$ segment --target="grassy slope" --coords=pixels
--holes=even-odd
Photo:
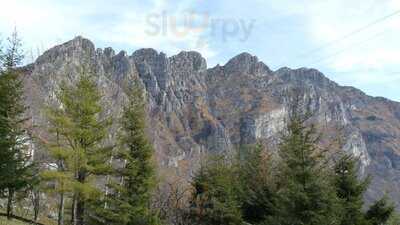
[[[0,216],[0,225],[29,225],[29,223],[25,223],[17,220],[15,219],[8,221],[10,220],[8,220],[4,217]],[[46,220],[42,218],[39,222],[40,222],[47,225],[56,225],[56,222],[54,221]]]
[[[2,217],[0,217],[0,225],[27,225],[27,223],[25,223],[15,220],[8,221],[6,218]]]

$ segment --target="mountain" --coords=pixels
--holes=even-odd
[[[377,97],[368,96],[355,88],[341,86],[325,77],[322,73],[314,69],[303,68],[297,69],[282,68],[274,72],[254,56],[243,52],[224,65],[208,69],[206,60],[197,52],[183,52],[171,57],[152,49],[140,49],[129,55],[123,51],[116,54],[112,48],[96,49],[93,43],[81,36],[70,41],[47,51],[32,64],[23,67],[26,98],[31,125],[38,136],[46,137],[43,127],[46,122],[43,111],[44,104],[58,104],[56,93],[62,80],[73,84],[77,79],[78,71],[82,69],[94,71],[104,97],[102,101],[107,114],[119,115],[126,99],[125,88],[137,78],[143,83],[148,97],[149,133],[154,144],[158,163],[163,172],[176,174],[188,178],[198,166],[202,155],[209,152],[229,154],[240,144],[251,144],[259,140],[273,146],[284,126],[288,111],[289,96],[292,90],[300,90],[303,105],[314,114],[313,120],[324,133],[326,143],[333,139],[339,128],[343,138],[344,150],[359,158],[362,176],[372,175],[372,183],[366,195],[366,200],[371,201],[386,193],[397,203],[400,203],[400,103]],[[33,146],[37,158],[47,157],[40,149]],[[110,141],[116,132],[115,126],[111,131]]]

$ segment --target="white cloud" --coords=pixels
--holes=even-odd
[[[99,37],[105,41],[117,42],[137,47],[151,47],[169,54],[169,55],[176,54],[183,50],[194,50],[200,52],[205,58],[211,58],[215,56],[215,50],[210,49],[208,41],[204,36],[204,30],[195,29],[182,23],[188,16],[190,6],[194,0],[189,0],[181,1],[176,7],[163,0],[159,1],[155,0],[152,7],[146,11],[138,12],[132,12],[128,10],[122,13],[122,19],[117,25],[106,32],[102,33]]]
[[[400,79],[398,73],[398,61],[400,57],[400,16],[400,1],[396,0],[355,0],[351,1],[339,0],[327,0],[325,1],[316,1],[310,6],[306,10],[304,14],[308,19],[307,29],[316,46],[314,50],[309,52],[302,59],[300,63],[309,64],[304,66],[314,67],[331,72],[330,77],[341,84],[354,85],[373,95],[377,94],[376,90],[385,91],[379,95],[385,95],[390,92],[390,97],[399,100],[400,94],[395,86],[399,83]],[[393,96],[397,91],[397,95]]]
[[[161,6],[155,8],[147,13],[137,14],[126,13],[123,17],[122,21],[114,27],[98,35],[99,39],[140,47],[151,47],[171,54],[175,54],[182,50],[193,50],[198,51],[208,58],[215,56],[215,51],[210,49],[209,44],[204,36],[204,30],[198,30],[179,23],[183,18],[182,16],[184,12],[174,12],[164,10]],[[177,20],[177,24],[173,24],[173,20]]]
[[[82,35],[95,41],[99,40],[105,43],[114,43],[126,46],[132,48],[151,47],[169,54],[175,54],[184,49],[198,51],[206,57],[214,57],[215,51],[210,48],[207,39],[204,39],[201,32],[189,32],[185,35],[178,35],[171,30],[171,24],[168,28],[168,34],[157,33],[151,36],[148,31],[152,28],[147,20],[149,16],[157,14],[161,15],[164,11],[171,18],[177,17],[179,24],[182,19],[181,13],[192,4],[193,0],[186,0],[182,1],[178,4],[173,4],[164,0],[153,0],[144,10],[145,3],[138,1],[125,2],[125,4],[113,4],[107,1],[102,2],[96,1],[78,1],[77,4],[59,1],[41,0],[37,1],[29,0],[16,0],[3,3],[4,9],[0,15],[0,31],[3,37],[10,34],[15,26],[23,38],[27,49],[35,51],[39,49],[43,51],[55,45],[73,38],[75,35]],[[116,19],[112,25],[101,23],[108,19],[110,20]],[[156,22],[160,25],[163,18],[159,17]],[[178,30],[183,30],[182,25],[178,24]],[[96,17],[102,17],[100,21],[96,21]],[[111,15],[118,15],[113,19]],[[89,20],[85,24],[84,20]]]
[[[336,67],[344,66],[344,69],[350,69],[347,67],[369,66],[376,67],[380,65],[389,64],[393,63],[396,56],[400,56],[395,52],[400,52],[400,43],[390,41],[395,36],[400,38],[400,13],[389,18],[383,19],[378,21],[377,19],[382,18],[391,14],[397,10],[393,6],[395,1],[376,1],[372,0],[368,1],[330,1],[326,1],[321,5],[314,8],[315,13],[310,13],[311,16],[309,29],[316,43],[322,43],[319,45],[323,46],[318,53],[324,56],[328,56],[340,50],[344,53],[333,57],[330,65]],[[359,6],[352,8],[351,3]],[[397,9],[400,10],[400,5]]]

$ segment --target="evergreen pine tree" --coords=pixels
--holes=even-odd
[[[23,86],[20,74],[17,70],[17,66],[21,64],[23,57],[21,50],[21,43],[15,31],[8,40],[8,46],[1,58],[0,75],[0,189],[7,197],[7,214],[9,219],[12,214],[14,196],[16,192],[28,186],[32,177],[31,170],[32,166],[31,157],[28,151],[28,144],[29,140],[27,132],[24,126],[25,119],[24,118],[25,107],[23,101]]]
[[[244,146],[240,149],[239,170],[240,178],[239,176],[240,185],[239,183],[240,191],[239,189],[242,214],[245,221],[251,224],[256,224],[272,222],[276,222],[276,216],[279,212],[279,196],[277,193],[277,188],[275,176],[272,164],[271,155],[269,155],[263,150],[263,146],[260,144],[253,146]]]
[[[400,215],[397,213],[393,213],[387,222],[387,225],[396,225],[400,224]]]
[[[148,138],[145,130],[147,118],[146,117],[145,102],[142,89],[137,82],[128,90],[129,98],[127,104],[124,108],[123,114],[120,121],[121,129],[117,153],[114,158],[120,166],[115,169],[115,175],[117,179],[110,179],[108,184],[109,190],[105,197],[104,202],[108,208],[98,208],[97,213],[105,224],[126,225],[151,225],[158,224],[158,219],[152,211],[150,207],[152,191],[155,186],[155,172],[152,160],[154,149]]]
[[[230,164],[226,162],[224,158],[216,158],[208,161],[206,166],[202,167],[193,179],[192,184],[194,191],[192,195],[190,211],[189,216],[190,220],[193,224],[204,225],[241,225],[243,221],[241,213],[240,203],[238,199],[237,186],[236,188],[238,176],[233,172],[235,171]]]
[[[393,205],[389,204],[387,199],[388,198],[384,197],[383,198],[374,203],[369,209],[366,213],[365,217],[368,221],[370,225],[385,225],[386,223],[390,218],[394,212],[395,208]]]
[[[54,193],[58,195],[58,217],[57,219],[58,225],[63,225],[65,221],[64,214],[65,216],[65,203],[67,194],[73,192],[73,188],[74,176],[70,168],[67,163],[69,159],[73,158],[73,151],[67,144],[63,145],[62,143],[66,143],[66,140],[62,140],[59,129],[63,129],[62,125],[64,121],[62,120],[66,118],[62,116],[62,110],[53,108],[55,109],[50,108],[48,114],[50,123],[53,127],[49,129],[49,133],[55,135],[50,139],[45,141],[45,145],[56,166],[55,169],[46,170],[41,172],[41,177],[43,181],[47,181],[54,182],[56,185],[44,189],[49,193]]]
[[[339,198],[341,207],[340,208],[342,212],[341,221],[340,225],[361,225],[366,224],[366,222],[362,208],[364,204],[363,195],[367,188],[369,183],[369,179],[367,178],[359,181],[358,174],[357,166],[355,160],[349,156],[344,156],[336,163],[335,168],[335,178],[334,182],[336,190],[337,196]]]
[[[297,104],[293,106],[287,128],[287,132],[283,135],[281,143],[279,147],[279,153],[281,158],[280,167],[280,181],[281,189],[279,190],[283,209],[278,220],[283,219],[281,223],[289,225],[326,225],[337,224],[338,221],[336,209],[337,201],[335,191],[331,186],[329,173],[323,164],[324,160],[324,154],[319,150],[317,146],[319,139],[314,126],[305,126],[309,116],[303,114],[300,110],[300,106]]]
[[[100,102],[101,96],[91,74],[82,71],[76,86],[63,84],[58,97],[62,107],[49,110],[49,119],[52,125],[51,132],[53,136],[53,141],[48,144],[50,152],[53,156],[58,165],[57,171],[47,171],[43,176],[47,179],[56,181],[58,185],[57,191],[62,195],[68,191],[72,192],[72,209],[71,216],[72,224],[77,225],[83,225],[93,213],[88,211],[91,201],[101,196],[101,191],[95,183],[96,179],[110,173],[110,166],[108,162],[111,156],[112,149],[104,145],[110,123],[110,119],[101,117],[103,110]]]

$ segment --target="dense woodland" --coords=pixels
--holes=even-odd
[[[23,60],[21,42],[15,33],[2,42],[0,52],[0,168],[0,224],[8,224],[109,225],[263,225],[367,225],[400,224],[394,213],[394,207],[386,197],[365,208],[363,195],[369,184],[369,178],[359,178],[357,159],[343,153],[334,157],[328,156],[329,149],[319,147],[320,135],[298,102],[292,105],[286,131],[282,133],[278,149],[268,150],[261,144],[239,147],[235,156],[218,155],[206,156],[194,177],[188,182],[178,179],[174,182],[162,182],[154,158],[153,147],[146,134],[146,99],[139,83],[128,88],[129,98],[120,118],[108,118],[100,102],[102,97],[95,81],[96,74],[83,68],[76,84],[63,83],[57,95],[60,105],[49,105],[42,109],[49,122],[46,131],[46,137],[36,137],[27,125],[24,102],[22,78],[18,68]],[[35,160],[30,147],[33,143],[45,150],[50,160],[45,162]],[[108,141],[110,126],[118,124],[118,136],[112,142]]]

